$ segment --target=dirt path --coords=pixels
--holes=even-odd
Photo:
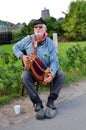
[[[22,98],[17,100],[13,100],[10,104],[2,106],[0,109],[0,130],[5,127],[9,127],[7,126],[12,125],[22,121],[23,120],[27,118],[33,117],[35,114],[33,110],[34,108],[33,109],[33,105],[30,101],[28,96],[26,97],[22,97]],[[68,86],[64,86],[61,91],[59,97],[56,101],[55,103],[58,105],[58,102],[65,101],[63,100],[69,99],[82,94],[85,93],[86,93],[86,79],[85,79],[81,81],[73,84],[71,84]],[[42,92],[41,91],[40,96],[43,101],[44,106],[45,105],[47,100],[47,98],[49,94],[49,92]],[[15,115],[14,109],[13,106],[17,104],[19,104],[21,107],[21,114],[19,115]]]

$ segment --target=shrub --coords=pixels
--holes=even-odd
[[[21,72],[22,74],[21,64],[16,64],[17,60],[14,55],[6,52],[2,50],[0,50],[0,56],[1,60],[0,58],[2,64],[0,66],[0,95],[9,95],[13,94],[18,93],[20,92],[22,83],[21,80]]]

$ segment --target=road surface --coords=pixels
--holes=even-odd
[[[66,99],[62,101],[55,105],[57,105],[57,113],[56,117],[55,117],[52,119],[36,120],[33,115],[31,118],[28,118],[19,123],[18,123],[14,125],[12,125],[3,129],[4,130],[86,130],[86,93],[83,93],[83,94],[76,96],[72,98]]]

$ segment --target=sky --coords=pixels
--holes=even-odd
[[[57,19],[61,17],[65,17],[65,15],[61,12],[63,11],[67,13],[68,11],[69,6],[71,1],[75,1],[73,0],[0,0],[0,20],[8,21],[11,22],[15,24],[19,23],[23,23],[24,22],[28,24],[32,19],[39,19],[41,16],[41,11],[45,9],[43,8],[49,9],[50,15],[51,16],[56,18]]]

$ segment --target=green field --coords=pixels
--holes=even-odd
[[[63,54],[63,56],[68,48],[77,44],[79,44],[83,47],[84,46],[86,46],[86,42],[58,42],[58,53]],[[0,45],[0,49],[2,49],[8,52],[9,52],[13,53],[12,46],[13,48],[13,44],[10,44],[6,45]]]
[[[67,49],[73,46],[78,44],[82,46],[82,47],[86,46],[86,42],[59,42],[58,45],[58,53],[62,55],[65,55],[67,50],[69,50]]]
[[[8,44],[6,45],[0,45],[0,49],[2,49],[8,52],[12,53],[14,51],[12,50],[13,44]]]

